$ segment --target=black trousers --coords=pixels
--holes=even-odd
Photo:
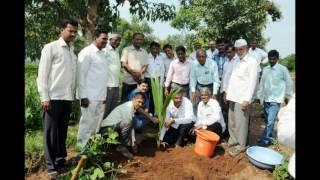
[[[188,134],[188,133],[193,126],[195,124],[192,122],[193,123],[186,124],[182,124],[176,129],[172,127],[171,126],[165,134],[164,139],[163,137],[163,142],[167,142],[169,145],[173,145],[184,146],[185,144],[184,138],[187,138]]]
[[[146,80],[149,87],[149,90],[148,90],[150,94],[150,98],[149,111],[151,113],[154,115],[155,109],[153,108],[155,108],[154,104],[152,91],[151,80],[150,78],[145,78],[145,80]]]
[[[222,127],[220,123],[219,122],[215,122],[217,123],[213,123],[212,125],[207,126],[207,130],[211,131],[217,134],[221,137],[222,135]],[[190,128],[189,133],[189,140],[194,143],[196,139],[196,135]]]
[[[50,171],[56,170],[59,166],[64,165],[65,161],[65,157],[67,156],[66,141],[67,135],[68,125],[70,114],[72,110],[72,101],[60,100],[50,100],[50,107],[48,111],[43,113],[43,118],[44,140],[44,153],[47,170]]]
[[[121,101],[121,103],[124,103],[127,99],[127,97],[131,91],[135,89],[137,86],[137,84],[129,84],[123,83],[122,86]]]

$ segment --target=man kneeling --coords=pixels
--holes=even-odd
[[[194,130],[197,129],[205,129],[213,132],[217,134],[221,137],[223,132],[225,131],[226,127],[222,113],[221,108],[217,100],[215,99],[209,98],[211,97],[211,93],[209,89],[210,88],[204,87],[200,89],[200,91],[201,101],[198,106],[197,111],[197,120],[193,128],[190,130],[189,135],[190,141],[195,142],[195,134]]]
[[[101,131],[103,131],[103,129],[111,128],[119,133],[120,139],[119,139],[121,144],[116,148],[116,151],[120,152],[122,155],[128,158],[132,158],[134,156],[128,151],[127,147],[131,147],[133,152],[137,153],[138,149],[135,143],[135,134],[133,126],[133,118],[136,111],[140,111],[142,106],[144,103],[145,97],[143,93],[139,92],[137,92],[134,96],[132,100],[122,104],[118,106],[102,121],[102,125],[100,126],[102,127]],[[158,122],[154,121],[152,122],[156,123]]]
[[[185,141],[183,140],[186,138],[187,134],[192,127],[193,127],[194,121],[193,105],[189,99],[185,97],[183,97],[183,93],[184,92],[180,91],[173,97],[173,99],[169,104],[167,108],[165,125],[162,129],[160,133],[160,140],[162,140],[161,145],[161,149],[164,150],[170,145],[170,146],[174,145],[179,147],[184,146]]]

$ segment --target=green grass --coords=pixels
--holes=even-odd
[[[44,167],[44,158],[43,137],[43,131],[41,130],[36,130],[32,131],[27,131],[25,135],[25,173],[27,174],[36,171],[41,167]],[[67,149],[71,148],[75,148],[77,141],[78,124],[71,126],[69,126],[68,131],[67,139],[66,141]]]

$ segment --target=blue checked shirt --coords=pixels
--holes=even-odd
[[[219,53],[213,56],[213,60],[217,63],[218,67],[218,72],[220,80],[222,79],[223,71],[224,64],[227,60],[227,57],[225,53]]]
[[[284,66],[282,65],[277,63],[272,68],[270,65],[264,68],[263,71],[259,88],[258,92],[258,96],[261,101],[282,103],[285,97],[289,99],[291,97],[292,93],[292,82],[288,69]]]
[[[205,85],[213,83],[213,94],[217,94],[218,90],[220,86],[220,82],[218,72],[218,68],[217,64],[209,59],[206,59],[206,61],[204,65],[199,64],[199,62],[198,61],[194,61],[192,62],[190,79],[190,83],[191,91],[194,92],[196,88],[197,82],[201,84]]]

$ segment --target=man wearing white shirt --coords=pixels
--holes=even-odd
[[[152,41],[150,45],[150,53],[148,54],[147,61],[147,65],[148,65],[147,69],[145,73],[145,78],[147,82],[149,87],[150,97],[151,97],[150,102],[150,113],[154,114],[154,104],[152,96],[153,96],[152,93],[151,78],[157,78],[160,80],[160,84],[163,84],[164,78],[165,67],[164,64],[162,57],[162,56],[159,55],[160,48],[160,44],[156,42]]]
[[[219,103],[216,99],[212,99],[211,96],[211,92],[209,88],[208,87],[204,87],[200,89],[201,101],[198,106],[197,111],[197,116],[195,124],[193,128],[190,133],[191,137],[191,141],[195,142],[195,135],[194,130],[197,129],[206,129],[213,132],[217,134],[221,137],[223,132],[225,131],[226,127],[222,113]]]
[[[223,116],[226,123],[227,129],[224,134],[225,138],[229,136],[228,129],[228,110],[229,108],[228,103],[226,99],[226,95],[225,93],[227,89],[230,78],[232,72],[233,66],[239,59],[235,52],[235,48],[234,45],[230,44],[229,43],[226,47],[225,51],[227,55],[227,59],[225,63],[224,63],[222,79],[221,91],[223,94],[223,99],[224,101],[220,104],[222,109]]]
[[[73,47],[70,43],[75,39],[77,33],[78,23],[77,21],[68,19],[63,19],[59,27],[60,29],[60,38],[57,40],[46,44],[42,50],[39,66],[37,81],[37,85],[40,96],[41,106],[43,113],[44,141],[44,150],[45,162],[49,178],[55,178],[58,174],[57,169],[65,167],[65,157],[67,156],[66,143],[69,116],[72,110],[72,104],[74,100],[75,90],[76,68],[76,64],[77,58],[73,51]]]
[[[183,98],[183,94],[180,90],[173,98],[169,104],[167,108],[166,114],[166,118],[165,123],[160,133],[160,140],[162,141],[162,145],[164,149],[169,145],[173,145],[178,146],[180,147],[184,145],[184,139],[187,135],[190,130],[193,126],[194,122],[194,118],[193,107],[191,102],[188,98],[184,97]]]
[[[263,50],[257,47],[257,41],[258,40],[254,39],[250,42],[250,47],[248,53],[257,61],[258,65],[258,72],[260,75],[261,69],[261,67],[260,66],[262,62],[266,57],[267,59],[267,53]]]
[[[257,62],[248,53],[247,42],[243,39],[238,39],[235,43],[236,52],[240,59],[233,66],[232,73],[228,85],[226,93],[226,98],[229,102],[228,130],[229,130],[230,137],[228,141],[228,144],[230,148],[229,153],[232,157],[237,155],[246,149],[247,141],[249,118],[250,110],[250,106],[257,81]]]
[[[119,45],[121,40],[121,36],[118,34],[114,33],[110,35],[109,40],[109,44],[107,44],[106,48],[104,48],[106,58],[108,67],[107,91],[106,104],[105,109],[104,118],[118,105],[119,95],[119,90],[120,76],[121,66],[119,54],[117,48]]]
[[[168,44],[167,44],[163,46],[163,50],[165,53],[164,57],[163,58],[164,63],[165,67],[164,80],[166,79],[169,68],[171,62],[177,58],[174,55],[173,49],[172,45]]]
[[[86,145],[91,135],[98,132],[103,118],[105,107],[105,103],[106,99],[107,91],[108,66],[104,51],[102,49],[106,46],[107,40],[107,32],[99,30],[94,32],[94,39],[93,43],[81,50],[79,54],[78,75],[78,96],[80,100],[81,110],[82,115],[80,119],[79,126],[77,141],[78,145],[82,148]]]
[[[190,54],[189,59],[192,61],[196,61],[197,60],[196,55],[197,50],[200,49],[201,49],[202,46],[201,43],[197,42],[194,44],[194,51]]]
[[[257,71],[258,75],[257,77],[259,82],[261,77],[262,72],[261,68],[261,64],[265,58],[266,60],[267,58],[267,53],[263,50],[257,47],[257,41],[258,40],[254,39],[250,42],[250,47],[248,53],[256,60],[258,65],[258,69]],[[256,83],[255,91],[253,97],[255,99],[257,99],[257,94],[256,94],[258,89],[259,83]]]
[[[213,56],[217,54],[218,54],[218,49],[214,48],[216,47],[215,41],[210,41],[208,45],[209,49],[206,51],[208,59],[213,59]]]

